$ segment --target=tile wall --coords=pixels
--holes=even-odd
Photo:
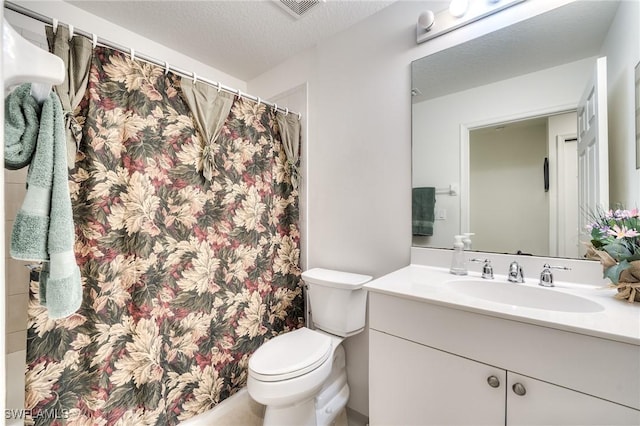
[[[29,271],[26,266],[29,262],[15,260],[10,258],[9,251],[11,232],[16,215],[22,204],[26,191],[27,168],[15,171],[4,170],[5,182],[5,279],[6,315],[5,319],[6,329],[6,354],[26,349],[27,310],[29,281]],[[43,34],[38,34],[18,27],[14,25],[14,29],[26,39],[47,50],[46,40]]]

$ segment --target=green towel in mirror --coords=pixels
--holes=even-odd
[[[419,187],[412,189],[412,234],[418,236],[432,236],[435,216],[435,187]]]

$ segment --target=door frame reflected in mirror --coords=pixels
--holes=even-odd
[[[482,240],[488,238],[472,226],[473,207],[471,200],[473,188],[470,177],[471,173],[471,147],[472,139],[471,135],[474,131],[525,123],[540,119],[547,119],[568,115],[575,125],[570,128],[564,127],[563,131],[551,129],[556,132],[552,136],[547,128],[543,140],[545,156],[540,159],[540,186],[543,182],[543,161],[545,157],[549,159],[549,164],[551,185],[549,189],[546,213],[548,217],[548,225],[543,226],[547,241],[544,249],[533,250],[525,243],[507,252],[557,257],[578,257],[578,241],[577,216],[575,229],[570,239],[576,247],[567,247],[564,229],[564,222],[559,216],[559,205],[561,201],[558,191],[558,187],[563,181],[559,178],[558,167],[559,155],[556,147],[559,139],[565,140],[576,139],[577,127],[575,105],[561,105],[527,113],[525,112],[495,119],[488,119],[471,123],[464,123],[460,125],[460,145],[461,197],[460,201],[461,211],[461,233],[474,232],[477,236],[472,249],[490,252],[502,252],[506,251],[486,246]],[[516,243],[517,237],[510,232],[505,235],[497,236],[495,228],[492,232],[492,239],[497,240],[500,247],[509,247]],[[504,205],[500,207],[509,210],[518,210],[517,206],[510,205],[509,194],[499,194]],[[500,223],[500,219],[496,218],[496,223]],[[578,209],[577,202],[574,211]],[[577,164],[577,157],[573,161]],[[503,239],[503,243],[498,242]]]

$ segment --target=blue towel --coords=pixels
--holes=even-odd
[[[419,187],[412,189],[412,234],[418,236],[432,236],[435,216],[435,187]]]
[[[80,307],[82,300],[82,289],[80,272],[75,260],[74,247],[75,232],[71,201],[69,193],[64,116],[59,98],[52,92],[43,104],[38,119],[34,121],[30,112],[30,120],[20,118],[23,111],[30,111],[34,108],[29,84],[24,84],[13,91],[5,101],[5,120],[9,124],[5,128],[5,145],[14,148],[9,151],[5,150],[5,163],[19,164],[26,158],[31,158],[28,172],[26,197],[16,217],[11,236],[10,254],[14,259],[44,262],[40,277],[41,303],[47,307],[49,317],[53,319],[71,315]],[[37,143],[31,143],[23,135],[37,135]],[[23,147],[18,148],[22,141]]]

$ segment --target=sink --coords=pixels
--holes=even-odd
[[[498,303],[519,307],[531,308],[554,311],[583,313],[604,311],[604,307],[593,301],[577,295],[561,292],[551,288],[534,287],[513,283],[479,280],[472,280],[466,279],[449,281],[443,284],[448,290],[472,297]]]

